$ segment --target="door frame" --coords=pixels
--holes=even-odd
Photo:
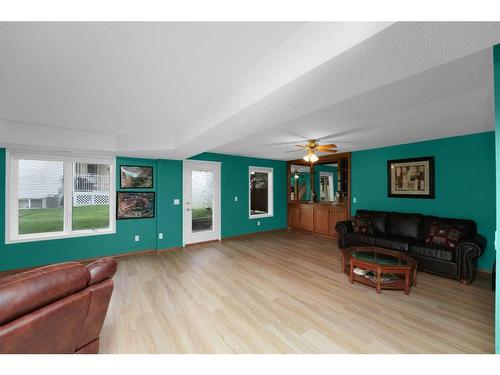
[[[222,214],[221,205],[221,162],[190,160],[183,160],[183,190],[182,217],[183,237],[182,246],[203,242],[217,240],[221,241],[221,218]],[[191,187],[191,183],[186,183],[187,179],[192,177],[186,173],[189,165],[190,168],[198,166],[199,168],[208,167],[214,171],[214,200],[213,223],[213,231],[200,232],[200,240],[194,242],[188,237],[194,235],[190,232],[192,223],[192,217],[187,210],[190,202],[187,198],[188,194],[191,194],[188,188]],[[208,236],[209,232],[214,234],[212,236]]]

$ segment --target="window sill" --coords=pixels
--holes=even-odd
[[[19,236],[12,239],[6,239],[5,244],[12,244],[30,242],[34,242],[50,240],[64,239],[84,237],[94,236],[99,235],[114,234],[117,232],[113,229],[101,229],[97,230],[86,230],[76,231],[71,233],[57,232],[44,234],[28,235]]]
[[[269,214],[261,214],[251,215],[250,214],[249,219],[257,219],[273,217],[274,215],[271,213],[267,213]]]

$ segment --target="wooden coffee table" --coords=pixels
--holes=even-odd
[[[395,289],[404,290],[408,296],[411,286],[416,286],[417,278],[417,261],[404,253],[377,247],[353,247],[351,248],[342,250],[342,271],[349,276],[351,284],[356,281],[376,288],[377,293],[381,293],[381,289]],[[355,267],[363,272],[370,272],[371,278],[363,275],[356,274],[354,271]],[[385,277],[392,276],[395,280],[383,283],[384,273]]]

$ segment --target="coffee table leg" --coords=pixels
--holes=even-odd
[[[350,282],[352,285],[354,281],[353,278],[353,266],[351,262],[350,267],[350,272],[349,276],[350,280]]]
[[[417,284],[417,268],[415,265],[414,269],[413,280],[413,285],[416,286]]]
[[[377,272],[377,285],[376,289],[378,294],[382,293],[381,292],[381,273],[379,269]]]
[[[409,270],[405,272],[405,294],[408,295],[409,295],[410,289],[410,278],[411,274]]]

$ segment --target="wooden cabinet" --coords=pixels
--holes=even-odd
[[[290,203],[288,206],[288,224],[290,228],[302,230],[328,236],[336,237],[335,225],[339,221],[348,220],[349,217],[347,208],[342,206],[334,206],[329,204],[313,203]]]
[[[319,205],[313,208],[314,214],[314,221],[313,226],[314,224],[313,232],[321,234],[330,235],[330,218],[329,207]]]
[[[307,231],[313,231],[314,227],[314,210],[312,205],[299,205],[300,207],[300,220],[299,229],[301,229]]]
[[[340,208],[334,207],[329,210],[329,232],[328,234],[332,236],[337,236],[337,233],[335,229],[337,222],[341,221],[348,220],[348,216],[345,208]]]
[[[299,205],[289,205],[288,214],[288,222],[289,227],[294,228],[299,228],[300,226],[300,209]]]

